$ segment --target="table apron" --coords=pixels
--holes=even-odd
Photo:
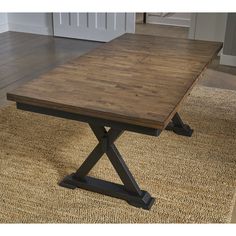
[[[74,120],[91,124],[102,126],[111,127],[115,128],[129,131],[148,135],[153,136],[159,136],[162,130],[153,128],[146,127],[124,123],[109,120],[100,118],[77,114],[59,110],[32,105],[23,103],[16,102],[17,109],[18,109],[46,115]]]

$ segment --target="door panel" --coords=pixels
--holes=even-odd
[[[53,17],[54,35],[57,36],[73,38],[90,40],[107,42],[127,32],[130,33],[134,33],[135,29],[135,13],[53,13]]]

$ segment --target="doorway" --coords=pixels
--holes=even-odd
[[[188,38],[189,31],[191,20],[191,13],[136,13],[135,32],[137,34],[143,34],[159,36],[173,37],[180,38]]]

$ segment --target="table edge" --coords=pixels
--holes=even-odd
[[[130,124],[136,125],[149,128],[153,128],[161,130],[164,130],[180,107],[186,98],[190,93],[194,86],[198,81],[211,62],[217,55],[221,49],[224,43],[217,42],[213,42],[219,44],[214,53],[206,65],[202,69],[196,77],[196,78],[190,87],[186,91],[182,98],[180,99],[178,103],[163,122],[159,121],[142,118],[136,118],[104,111],[93,110],[89,108],[79,107],[75,107],[71,105],[65,105],[62,110],[60,106],[56,103],[45,101],[41,99],[31,98],[22,95],[18,95],[11,92],[7,92],[7,100],[13,101],[17,103],[22,103],[35,106],[48,108],[51,109],[55,109],[61,111],[71,112],[80,115],[86,115],[91,116],[95,118],[108,119],[112,121],[120,122],[120,121],[125,123]],[[40,104],[38,103],[40,100]]]

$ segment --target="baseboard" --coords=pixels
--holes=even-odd
[[[53,35],[53,29],[50,27],[46,27],[34,25],[20,24],[15,24],[9,23],[8,25],[9,31],[21,32],[28,33],[36,34],[47,35]]]
[[[189,19],[180,18],[174,17],[163,17],[156,15],[148,14],[147,19],[147,23],[156,24],[168,25],[177,26],[186,27],[190,27],[191,20]]]
[[[228,55],[226,55],[222,53],[220,59],[220,64],[225,65],[231,66],[235,66],[236,68],[236,56]]]
[[[8,24],[0,24],[0,33],[7,32],[8,30]]]

